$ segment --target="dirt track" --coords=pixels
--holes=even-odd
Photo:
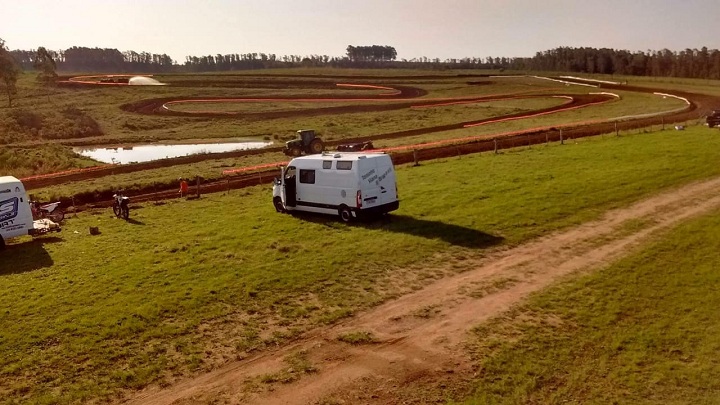
[[[279,147],[261,150],[230,152],[221,154],[197,155],[137,164],[108,167],[97,170],[25,181],[26,188],[30,190],[71,181],[78,181],[110,175],[192,163],[205,160],[236,157],[280,151]],[[421,148],[418,152],[422,160],[527,145],[560,140],[560,134],[554,128],[525,133],[506,134],[496,141],[477,139],[462,144],[442,145]],[[567,104],[537,111],[488,119],[347,139],[327,143],[331,147],[340,143],[395,139],[457,129],[470,125],[476,125],[499,119],[520,119],[531,114],[550,113],[570,108],[577,108],[611,100],[609,96],[596,95],[572,95],[572,100]],[[275,118],[289,114],[311,115],[316,114],[331,114],[401,108],[430,105],[439,101],[423,99],[399,103],[334,107],[302,110],[295,112],[279,112],[259,113],[258,117]],[[720,98],[684,92],[672,91],[676,95],[687,98],[691,103],[684,111],[666,115],[662,120],[668,124],[696,119],[720,104]],[[644,127],[658,123],[660,117],[629,120],[617,123],[609,122],[566,128],[572,131],[571,137],[576,138]],[[273,170],[248,176],[212,181],[203,185],[203,193],[256,185],[268,180],[275,174]],[[166,98],[140,101],[131,105],[122,106],[125,110],[151,114],[189,115],[185,113],[165,110],[162,106],[173,99]],[[157,190],[154,186],[131,196],[137,201],[169,198],[175,195],[174,185],[166,190]],[[423,90],[407,86],[390,86],[400,91],[396,95],[376,97],[383,100],[411,99],[425,94]],[[649,93],[660,92],[664,90],[603,83],[600,90],[617,89]],[[76,204],[101,203],[110,200],[111,194],[104,195],[76,197]],[[413,161],[413,152],[393,152],[393,160],[399,164]],[[478,101],[499,98],[495,97],[464,97],[462,101]],[[212,117],[230,117],[234,115],[202,113],[197,116]],[[537,95],[526,94],[511,97],[547,97],[551,94]],[[339,96],[316,96],[338,100]],[[288,80],[287,86],[297,81]],[[69,206],[69,197],[63,201]],[[467,85],[478,85],[475,81]]]
[[[599,220],[513,248],[496,252],[485,258],[469,258],[464,265],[466,271],[456,276],[443,279],[417,292],[387,303],[338,325],[309,332],[301,339],[276,351],[263,353],[247,360],[231,363],[218,370],[185,381],[165,389],[148,388],[127,403],[132,404],[195,404],[202,403],[293,404],[333,403],[358,404],[397,404],[432,403],[468,394],[474,370],[462,346],[471,327],[498,315],[520,302],[532,292],[540,290],[569,274],[601,268],[634,250],[641,243],[689,218],[720,208],[720,177],[672,190],[624,208],[611,211]],[[251,385],[259,376],[284,371],[288,366],[283,363],[284,357],[305,350],[308,359],[317,369],[317,373],[303,375],[296,383]],[[375,344],[353,346],[337,341],[339,334],[358,331],[371,332],[379,341]],[[622,228],[630,220],[643,220],[643,227]]]

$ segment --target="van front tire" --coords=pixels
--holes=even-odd
[[[4,238],[0,237],[0,250],[4,250],[5,246],[5,243]]]
[[[347,206],[341,206],[339,209],[339,214],[340,218],[343,222],[348,223],[350,222],[354,219],[350,210]]]
[[[282,201],[280,197],[276,197],[273,199],[273,203],[274,207],[278,213],[284,213],[285,211],[285,209],[282,203]]]

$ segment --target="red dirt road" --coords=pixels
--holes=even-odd
[[[685,220],[720,208],[720,177],[665,192],[627,207],[609,212],[600,219],[514,248],[496,251],[486,258],[468,258],[464,264],[466,271],[456,276],[442,279],[421,290],[386,303],[374,309],[331,327],[314,330],[295,342],[272,352],[266,352],[245,360],[231,363],[218,370],[192,378],[165,389],[148,388],[126,402],[130,404],[313,404],[421,404],[443,402],[448,398],[462,398],[470,391],[474,368],[463,347],[471,327],[500,314],[521,302],[530,294],[574,273],[598,269],[634,251],[639,245]],[[259,383],[261,376],[285,371],[288,367],[282,359],[301,350],[317,371],[303,375],[294,384]],[[341,342],[336,338],[344,332],[372,332],[378,343],[354,346]],[[644,225],[639,228],[622,226],[633,220]]]

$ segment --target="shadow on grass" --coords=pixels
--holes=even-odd
[[[348,226],[362,227],[368,229],[373,229],[406,234],[432,239],[440,239],[450,244],[467,248],[480,249],[490,247],[502,243],[505,238],[486,233],[475,229],[442,222],[415,218],[410,216],[390,214],[376,218],[351,222]],[[322,224],[332,227],[345,225],[336,217],[302,212],[304,213],[292,213],[296,217],[311,222]]]
[[[128,223],[135,225],[145,225],[145,223],[140,221],[138,221],[132,218],[129,218],[125,221]]]
[[[6,246],[4,250],[0,252],[0,276],[23,273],[33,271],[52,266],[54,262],[44,247],[45,244],[54,243],[64,240],[59,237],[42,237],[28,242],[13,244]]]

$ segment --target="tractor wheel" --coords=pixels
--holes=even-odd
[[[316,138],[310,143],[309,148],[310,152],[313,154],[321,154],[324,148],[323,142],[320,139]]]
[[[297,157],[301,155],[301,150],[299,147],[295,146],[291,148],[290,149],[290,155],[294,157]]]

